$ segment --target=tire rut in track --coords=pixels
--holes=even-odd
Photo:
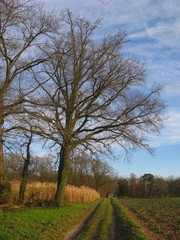
[[[112,204],[112,200],[111,198],[112,213],[111,225],[110,226],[109,235],[108,239],[111,240],[118,240],[120,239],[119,236],[118,222],[117,217],[117,208]]]
[[[108,240],[120,240],[118,225],[117,209],[114,205],[113,203],[112,205],[112,199],[110,203],[112,207],[112,208],[111,225],[110,223],[109,229]],[[82,223],[81,222],[71,234],[68,234],[68,237],[64,240],[76,240],[76,239],[88,224],[91,219],[92,218],[99,207],[101,203],[101,201],[85,218]]]
[[[71,234],[67,234],[71,236],[66,237],[65,240],[75,240],[83,230],[88,224],[91,219],[99,207],[101,203],[101,202],[85,217],[85,218],[75,229]]]

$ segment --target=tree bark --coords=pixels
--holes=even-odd
[[[5,176],[4,162],[3,149],[3,125],[4,121],[3,116],[3,99],[1,95],[3,94],[1,92],[0,97],[0,185],[2,185],[4,183],[5,179],[4,180]]]
[[[1,118],[0,120],[0,185],[4,183],[5,179],[4,180],[5,176],[3,175],[5,175],[4,164],[3,149],[3,126]]]
[[[27,185],[28,173],[29,160],[26,159],[24,163],[24,165],[23,169],[21,182],[20,186],[19,197],[19,203],[22,204],[24,203],[24,198],[26,186]]]
[[[2,92],[0,95],[0,204],[8,203],[10,200],[11,190],[11,186],[9,182],[8,181],[6,173],[4,166],[4,162],[3,145],[3,131],[4,117],[4,113],[3,108],[4,110],[3,101]]]
[[[31,156],[30,151],[30,147],[32,140],[32,132],[29,138],[29,140],[27,144],[26,153],[26,158],[24,160],[24,165],[23,169],[21,182],[20,186],[19,197],[19,203],[22,204],[24,203],[24,197],[27,183],[28,175],[28,170]]]
[[[68,175],[70,166],[70,159],[71,151],[70,147],[69,147],[65,145],[61,147],[60,156],[60,162],[58,170],[57,190],[56,193],[55,198],[55,202],[57,206],[63,206],[65,203],[64,195],[65,191],[65,188],[67,184],[68,179]]]

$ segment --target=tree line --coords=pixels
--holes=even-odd
[[[71,185],[78,186],[76,187],[84,186],[92,188],[99,192],[102,196],[106,196],[106,193],[111,191],[115,192],[117,187],[117,174],[113,168],[107,163],[98,158],[93,158],[85,154],[77,153],[71,157],[70,172],[68,179],[68,184]],[[52,154],[47,154],[39,156],[32,154],[31,157],[31,161],[28,170],[28,182],[57,182],[58,168],[56,160],[57,156]],[[24,165],[24,160],[22,154],[15,152],[17,153],[9,154],[5,155],[5,166],[9,181],[16,181],[21,182]],[[20,191],[19,196],[20,202],[23,203],[23,200]]]
[[[147,173],[139,177],[132,173],[129,177],[122,177],[107,163],[98,158],[93,158],[84,153],[77,153],[71,158],[70,173],[68,179],[68,184],[78,186],[84,186],[92,188],[99,192],[102,197],[105,197],[110,192],[114,194],[119,197],[141,198],[156,197],[180,197],[180,177],[176,177],[170,176],[168,178],[164,178],[159,176],[154,176],[153,174]],[[58,173],[57,170],[56,158],[53,154],[49,154],[38,156],[33,154],[31,159],[31,163],[28,172],[28,182],[56,182]],[[9,180],[12,181],[17,181],[21,182],[24,163],[23,156],[19,153],[14,154],[9,154],[5,156],[5,165]]]
[[[117,194],[120,197],[145,198],[150,197],[180,197],[180,177],[176,177],[170,176],[172,177],[165,178],[158,176],[154,176],[153,174],[147,173],[142,176],[138,178],[135,174],[130,174],[132,175],[128,178],[122,178],[118,179],[118,183]]]
[[[71,166],[72,154],[78,150],[93,154],[101,153],[111,154],[114,144],[128,152],[133,149],[144,148],[151,153],[151,148],[147,140],[150,133],[158,134],[161,129],[165,105],[160,96],[161,86],[154,83],[149,87],[146,81],[145,71],[141,64],[133,58],[125,58],[121,50],[127,40],[127,34],[122,31],[112,34],[107,34],[99,41],[95,41],[95,32],[99,27],[100,21],[91,22],[84,18],[74,16],[70,9],[59,15],[54,12],[47,12],[40,2],[32,0],[0,0],[0,7],[0,142],[0,194],[2,203],[7,198],[10,187],[5,168],[5,153],[13,150],[15,142],[19,142],[22,149],[24,162],[22,178],[22,200],[25,189],[31,157],[31,147],[33,142],[42,142],[58,153],[57,168],[57,188],[54,202],[59,206],[61,205]]]

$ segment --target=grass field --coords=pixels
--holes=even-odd
[[[114,223],[116,226],[116,239],[126,240],[133,239],[144,240],[145,238],[140,227],[128,217],[118,199],[113,200],[113,206],[111,203],[110,198],[96,200],[95,202],[75,204],[58,209],[22,209],[4,212],[0,212],[0,239],[7,240],[23,240],[28,239],[39,240],[58,239],[62,240],[66,239],[67,233],[82,221],[83,217],[94,209],[86,224],[82,224],[83,228],[78,233],[75,239],[78,240],[109,240],[112,236],[112,219],[114,218]],[[113,208],[116,208],[117,215],[118,216],[113,216]]]
[[[179,240],[180,232],[179,233],[180,219],[180,199],[175,198],[165,199],[112,199],[106,198],[105,200],[99,199],[93,202],[83,203],[77,203],[61,208],[30,208],[14,209],[14,208],[3,211],[0,210],[0,239],[7,240],[23,240],[27,239],[40,240],[57,239],[64,240],[69,232],[68,236],[72,234],[71,230],[72,230],[91,212],[90,217],[80,225],[82,227],[76,236],[75,240],[107,240],[111,239],[130,240]]]
[[[170,240],[176,240],[180,239],[180,199],[178,198],[167,198],[163,199],[124,199],[120,201],[124,204],[123,205],[127,206],[135,213],[136,213],[139,218],[145,222],[149,229],[151,231],[158,235],[159,235],[159,239]]]
[[[67,206],[63,208],[41,209],[25,209],[13,210],[5,212],[0,212],[0,239],[7,240],[14,240],[19,239],[23,240],[28,239],[35,240],[39,239],[43,240],[54,239],[59,239],[63,240],[67,232],[75,225],[89,212],[98,204],[100,200],[95,201],[87,203],[78,203]]]

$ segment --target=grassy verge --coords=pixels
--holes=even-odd
[[[125,240],[130,240],[128,239],[135,240],[146,240],[148,239],[143,231],[143,230],[128,214],[125,209],[122,205],[118,199],[112,199],[112,203],[116,210],[117,220],[119,234],[118,239]]]
[[[51,239],[59,239],[63,240],[66,233],[69,230],[83,218],[83,216],[93,209],[101,200],[98,200],[94,202],[84,203],[79,203],[73,204],[69,206],[61,208],[43,209],[30,209],[16,210],[9,212],[0,212],[0,239],[6,240],[27,239],[35,240],[40,239],[46,240]]]
[[[101,203],[99,207],[97,209],[88,223],[83,229],[76,239],[77,240],[90,240],[94,239],[103,240],[107,240],[108,238],[109,231],[109,227],[111,220],[112,208],[110,203],[110,199],[104,199]]]

